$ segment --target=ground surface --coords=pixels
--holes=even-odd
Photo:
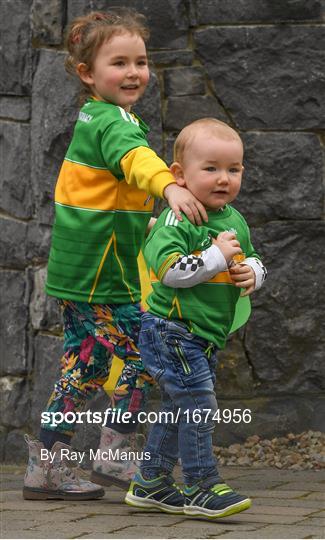
[[[222,467],[223,478],[234,488],[253,499],[252,509],[237,515],[214,522],[139,510],[129,507],[123,502],[124,493],[117,488],[107,489],[105,497],[101,500],[69,503],[61,501],[24,501],[21,492],[24,471],[21,467],[5,466],[2,470],[1,538],[60,538],[64,539],[85,538],[133,539],[148,538],[174,538],[178,539],[219,538],[286,538],[325,538],[325,473],[320,471],[281,471],[272,468],[262,469]]]

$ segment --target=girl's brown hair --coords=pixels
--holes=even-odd
[[[67,72],[73,75],[77,75],[77,68],[78,64],[83,63],[90,69],[91,69],[98,50],[102,44],[111,38],[114,34],[118,34],[126,31],[132,34],[137,34],[146,42],[149,37],[149,30],[146,24],[146,18],[134,10],[124,8],[120,8],[105,12],[91,12],[74,20],[70,25],[67,33],[66,44],[68,52],[65,62],[65,67]],[[85,83],[80,81],[83,87],[81,98],[83,102],[91,93],[89,86]]]

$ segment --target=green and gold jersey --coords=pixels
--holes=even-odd
[[[209,222],[200,226],[194,225],[184,216],[182,222],[177,221],[172,211],[168,208],[162,213],[147,239],[144,254],[149,267],[153,291],[147,300],[150,312],[159,317],[181,321],[187,324],[191,332],[215,344],[220,348],[224,348],[234,317],[236,304],[241,290],[233,284],[228,270],[219,272],[206,281],[187,288],[175,288],[164,285],[162,281],[167,273],[183,255],[185,260],[181,264],[197,265],[203,258],[199,256],[211,247],[212,241],[220,232],[227,231],[235,233],[243,252],[243,259],[250,257],[259,258],[251,243],[249,229],[245,220],[241,214],[228,204],[223,210],[215,211],[208,211]]]
[[[48,266],[47,293],[58,298],[98,303],[121,303],[138,302],[140,298],[140,285],[137,259],[152,211],[153,202],[148,193],[161,196],[165,186],[173,180],[166,165],[149,149],[146,137],[148,129],[141,119],[117,106],[90,98],[82,108],[75,126],[74,133],[60,172],[55,191],[55,218]],[[149,164],[156,162],[156,179],[151,182],[152,168]]]

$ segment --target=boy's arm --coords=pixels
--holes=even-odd
[[[247,231],[247,245],[245,250],[246,258],[241,263],[233,265],[230,269],[230,273],[233,280],[237,286],[246,289],[242,296],[246,296],[261,288],[267,276],[267,272],[266,268],[263,264],[259,255],[255,250],[250,239],[250,232],[246,221],[245,224]]]
[[[181,254],[177,259],[167,270],[164,274],[161,280],[164,285],[174,288],[188,288],[207,281],[220,272],[227,270],[227,264],[225,259],[219,248],[213,244],[209,248],[195,255],[193,254]]]
[[[257,290],[261,288],[267,276],[267,270],[260,259],[256,257],[248,257],[240,264],[249,266],[253,271],[255,275],[255,283],[254,290]]]
[[[204,250],[193,253],[191,247],[197,245],[197,239],[200,234],[200,230],[190,224],[188,220],[178,222],[174,213],[170,209],[165,215],[165,224],[153,232],[146,243],[145,254],[148,263],[153,270],[158,279],[166,286],[174,288],[183,288],[192,287],[200,283],[207,281],[217,273],[227,269],[227,263],[222,253],[217,246],[213,245]]]

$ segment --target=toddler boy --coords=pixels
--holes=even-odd
[[[181,131],[175,143],[175,160],[170,168],[178,184],[187,187],[203,204],[207,210],[209,221],[201,226],[194,225],[185,217],[179,223],[171,209],[164,209],[146,242],[145,255],[150,268],[153,291],[148,299],[149,311],[143,315],[139,344],[142,359],[146,369],[159,384],[162,396],[162,414],[150,432],[145,450],[151,458],[144,460],[131,485],[125,500],[129,504],[140,507],[154,507],[166,512],[213,518],[222,517],[245,510],[251,506],[250,499],[235,492],[223,482],[219,475],[212,445],[213,417],[218,408],[214,388],[217,350],[223,349],[234,318],[236,304],[242,288],[242,295],[248,295],[260,288],[266,276],[266,270],[251,243],[249,229],[242,215],[230,205],[240,191],[243,169],[243,146],[239,135],[227,125],[213,118],[206,118],[193,122]],[[175,484],[171,473],[180,455],[185,485],[183,493]]]

